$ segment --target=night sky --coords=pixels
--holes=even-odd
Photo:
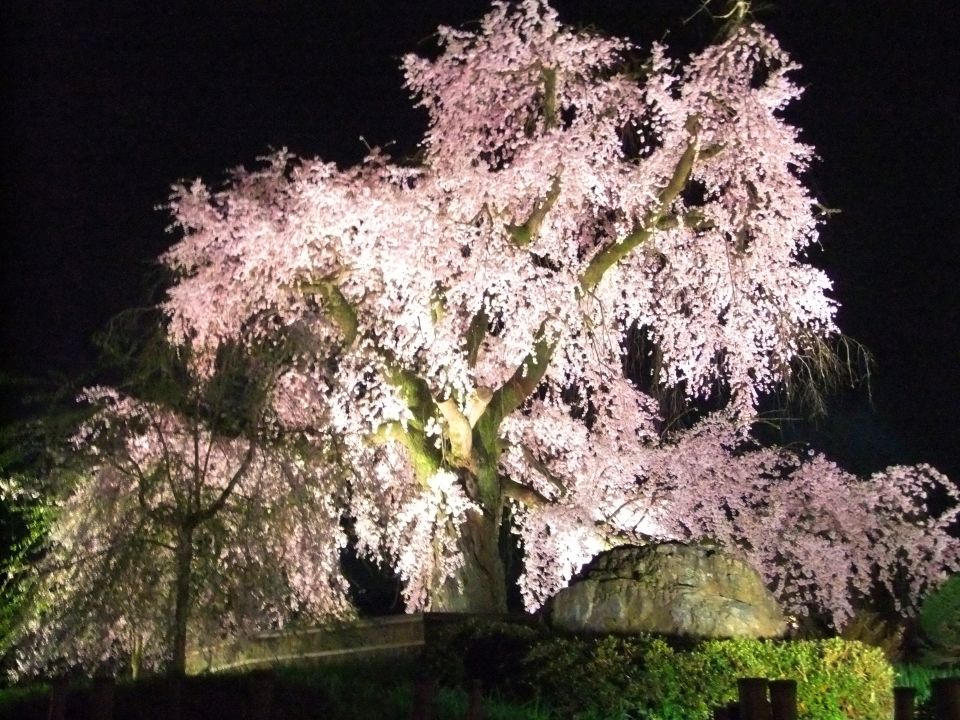
[[[394,142],[393,155],[411,154],[426,123],[401,86],[399,59],[405,52],[432,49],[431,34],[439,23],[458,25],[480,18],[489,6],[477,0],[366,0],[138,2],[134,0],[4,0],[3,21],[2,250],[0,257],[0,370],[16,376],[42,376],[51,371],[77,372],[92,366],[95,355],[89,339],[114,313],[143,303],[160,276],[155,259],[176,238],[163,232],[168,219],[153,207],[165,201],[172,181],[199,176],[217,183],[229,167],[251,164],[271,146],[350,165],[364,157],[362,134],[371,145]],[[804,69],[794,77],[808,89],[787,115],[822,158],[807,178],[823,205],[841,210],[822,231],[822,248],[811,257],[833,277],[841,328],[875,354],[871,403],[863,389],[841,397],[814,439],[850,468],[865,472],[893,462],[927,462],[960,479],[960,229],[960,4],[919,0],[782,0],[759,16]],[[657,38],[688,49],[708,40],[714,29],[702,15],[684,25],[700,4],[686,0],[556,0],[562,20],[630,37],[643,48]],[[14,397],[8,389],[2,403],[5,417],[13,416]]]

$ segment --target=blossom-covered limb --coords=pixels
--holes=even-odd
[[[501,481],[505,497],[510,499],[519,501],[528,507],[535,507],[550,503],[550,499],[535,489],[517,482],[509,478],[503,478]]]
[[[477,422],[475,428],[484,450],[490,458],[499,458],[499,427],[503,419],[518,409],[537,387],[547,371],[556,343],[546,337],[545,327],[541,326],[531,354],[526,357],[521,365],[505,383],[494,391],[489,403]]]
[[[636,248],[647,242],[658,228],[661,220],[669,211],[674,202],[687,184],[695,162],[699,154],[698,121],[695,117],[690,119],[686,126],[690,136],[686,148],[678,162],[666,187],[662,189],[658,195],[658,206],[647,212],[642,221],[623,239],[604,248],[592,258],[580,280],[580,287],[585,292],[591,292],[600,281],[607,270],[621,260]],[[719,151],[720,145],[705,155],[710,158]]]
[[[519,225],[509,224],[504,226],[511,236],[517,247],[522,248],[527,246],[537,238],[547,214],[553,207],[560,195],[561,187],[560,174],[553,178],[550,188],[545,197],[538,198],[531,213],[525,222]]]
[[[442,466],[442,454],[435,444],[429,441],[422,432],[409,426],[405,428],[401,423],[394,421],[380,424],[376,432],[371,437],[374,442],[389,441],[397,442],[404,446],[410,454],[410,460],[418,480],[422,483],[434,475]]]
[[[358,322],[356,312],[350,303],[332,280],[321,279],[312,281],[299,283],[297,287],[301,294],[319,294],[323,300],[324,306],[332,319],[340,329],[345,346],[350,347],[356,339],[358,328]]]

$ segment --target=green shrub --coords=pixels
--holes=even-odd
[[[714,640],[694,643],[649,636],[583,638],[558,636],[541,630],[511,626],[486,627],[472,622],[449,634],[452,645],[432,651],[434,658],[447,657],[443,680],[455,683],[478,677],[462,662],[459,666],[454,656],[470,657],[475,637],[482,642],[487,657],[495,657],[498,645],[509,652],[486,669],[487,689],[494,688],[518,700],[538,699],[565,718],[612,717],[643,718],[647,720],[688,720],[710,717],[713,707],[736,700],[736,678],[757,677],[798,680],[799,718],[819,720],[888,718],[892,712],[893,670],[879,649],[837,638],[819,641]]]
[[[642,649],[639,644],[627,642],[611,636],[601,640],[552,637],[535,645],[524,659],[524,681],[532,692],[537,693],[565,718],[591,710],[602,716],[613,716],[634,709],[644,698],[646,689],[632,681]]]
[[[859,718],[886,718],[892,710],[892,670],[879,649],[841,640],[785,642],[764,642],[753,640],[709,640],[689,649],[675,649],[664,640],[655,638],[627,639],[605,638],[587,650],[585,641],[576,641],[576,652],[560,653],[563,641],[542,646],[529,658],[534,662],[543,661],[542,665],[529,668],[539,684],[551,691],[545,700],[571,717],[591,707],[610,713],[627,711],[652,720],[681,720],[710,717],[712,708],[736,700],[736,678],[757,677],[798,680],[799,717],[812,719]]]
[[[903,628],[883,619],[879,613],[866,610],[862,610],[845,625],[839,635],[845,640],[862,642],[863,644],[880,648],[888,660],[893,663],[901,658],[904,632]]]
[[[924,634],[924,665],[951,665],[960,663],[960,575],[954,575],[924,599],[919,612],[919,622]]]
[[[440,631],[437,642],[428,644],[424,659],[424,672],[439,683],[449,685],[466,685],[475,680],[480,680],[484,688],[496,688],[507,696],[524,700],[532,700],[532,695],[523,681],[523,660],[544,636],[542,630],[525,625],[500,621],[467,620],[447,627]]]

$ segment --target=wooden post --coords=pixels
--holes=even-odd
[[[932,702],[936,720],[960,720],[960,678],[941,678],[933,680],[931,684]]]
[[[773,720],[798,720],[797,685],[796,680],[774,680],[769,683],[770,699]]]
[[[735,701],[727,704],[726,709],[727,707],[728,716],[729,720],[741,720],[740,707],[739,702]]]
[[[914,705],[916,690],[910,687],[896,687],[894,690],[894,720],[914,720],[915,716]]]
[[[739,705],[737,702],[732,702],[724,705],[714,707],[713,712],[713,720],[740,720]]]
[[[66,708],[66,702],[69,691],[69,681],[65,678],[59,677],[52,680],[49,699],[48,720],[64,720]]]
[[[416,681],[414,692],[413,714],[412,716],[413,720],[430,720],[433,691],[431,680],[421,678]]]
[[[92,688],[90,698],[92,720],[112,720],[115,692],[115,679],[112,677],[94,677],[92,684]]]
[[[483,716],[483,708],[482,685],[481,680],[474,680],[470,689],[469,700],[467,714],[467,720],[482,720]]]
[[[768,681],[764,678],[742,678],[737,681],[738,688],[740,720],[772,720],[771,708],[767,697]]]
[[[250,720],[269,720],[272,707],[274,684],[274,677],[271,669],[252,673],[249,679],[248,702]]]

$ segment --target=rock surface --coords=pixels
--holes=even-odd
[[[583,570],[575,581],[552,598],[547,609],[548,620],[555,628],[576,632],[629,634],[647,632],[708,638],[751,637],[778,637],[786,633],[786,622],[778,603],[765,586],[760,574],[747,563],[717,548],[676,543],[664,543],[645,547],[623,546],[600,554]]]

